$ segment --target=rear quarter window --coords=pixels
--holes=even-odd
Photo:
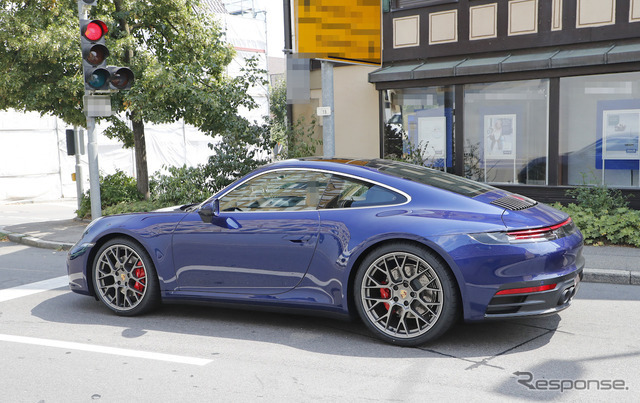
[[[319,204],[319,208],[325,209],[346,208],[352,208],[401,204],[407,201],[406,197],[399,193],[378,185],[361,180],[334,175],[325,189],[324,193]]]

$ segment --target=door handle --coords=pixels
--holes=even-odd
[[[291,242],[300,244],[308,242],[311,238],[311,235],[286,235],[282,238]]]

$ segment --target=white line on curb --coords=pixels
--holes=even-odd
[[[52,340],[19,336],[6,335],[0,334],[0,341],[50,347],[83,351],[122,356],[147,359],[192,365],[203,366],[213,362],[213,360],[190,357],[126,349],[85,344],[81,343]]]

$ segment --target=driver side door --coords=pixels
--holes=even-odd
[[[204,222],[197,213],[191,213],[177,226],[173,239],[174,261],[176,269],[179,291],[201,293],[221,293],[273,295],[285,292],[295,287],[305,275],[315,250],[318,239],[319,224],[318,203],[331,175],[323,172],[285,169],[259,174],[238,185],[219,199],[219,213],[209,222]]]

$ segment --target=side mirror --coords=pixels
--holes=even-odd
[[[213,218],[219,215],[219,199],[215,199],[210,203],[206,203],[200,208],[198,212],[203,222],[208,223],[212,223]]]
[[[230,229],[238,229],[242,227],[234,218],[230,217],[220,217],[220,208],[218,199],[214,199],[211,203],[208,203],[202,206],[198,212],[203,222]]]

